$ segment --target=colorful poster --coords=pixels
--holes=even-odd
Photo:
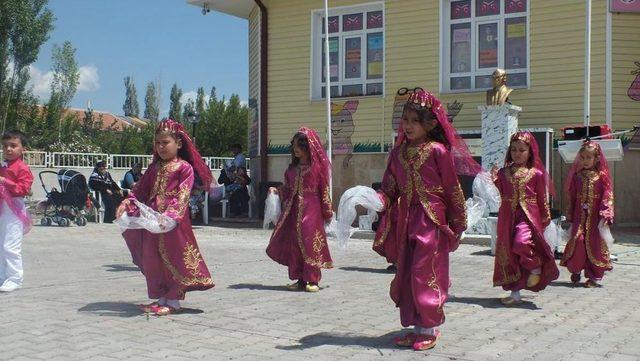
[[[330,67],[329,69],[330,73],[331,81],[339,81],[339,65],[338,67],[339,59],[339,43],[338,37],[331,37],[329,40],[329,49]],[[324,39],[322,39],[323,43],[321,44],[322,50],[322,75],[321,73],[322,82],[326,82],[325,77],[326,72],[325,63],[325,52]]]
[[[505,28],[506,26],[505,39],[504,64],[506,69],[512,69],[525,68],[527,65],[526,29],[526,17],[520,17],[518,18],[509,18],[505,20]]]
[[[383,77],[383,37],[382,33],[371,33],[367,35],[367,79],[379,79]]]
[[[488,24],[482,24],[478,26],[478,62],[479,68],[490,68],[498,66],[498,48],[497,23],[490,23]]]
[[[355,38],[349,38],[345,39],[345,77],[346,79],[361,78],[361,37]]]
[[[640,0],[610,0],[610,12],[627,12],[640,13]]]
[[[334,33],[339,31],[339,17],[337,16],[333,16],[329,17],[329,23],[328,25],[329,29],[329,33]],[[323,16],[322,21],[322,34],[326,33],[325,32],[324,23],[325,18]]]
[[[471,34],[470,23],[465,23],[461,24],[455,24],[451,25],[452,32],[451,37],[451,67],[450,71],[453,73],[469,72],[471,63]]]

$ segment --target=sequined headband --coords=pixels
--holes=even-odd
[[[529,133],[519,132],[513,135],[511,139],[511,142],[517,141],[521,141],[528,145],[530,145],[531,141],[531,137]]]
[[[421,108],[431,109],[433,105],[433,98],[431,94],[427,92],[422,90],[420,90],[413,92],[409,97],[408,102],[414,103],[415,104],[419,104]]]
[[[165,120],[167,121],[162,121],[157,124],[155,131],[156,133],[161,132],[175,134],[184,130],[184,129],[181,124],[176,122],[172,120]]]
[[[599,153],[599,148],[597,143],[592,141],[586,141],[582,144],[581,149],[582,150],[587,150],[594,151],[597,153]]]

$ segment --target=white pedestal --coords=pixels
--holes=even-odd
[[[518,116],[522,109],[521,107],[509,104],[505,104],[498,106],[491,106],[487,105],[477,106],[482,115],[481,121],[482,153],[482,165],[485,170],[489,171],[493,166],[502,167],[509,144],[510,139],[513,134],[517,132],[518,124]]]

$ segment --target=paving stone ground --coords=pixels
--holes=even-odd
[[[220,360],[370,360],[374,359],[413,360],[426,357],[430,360],[640,360],[640,242],[633,234],[612,248],[620,258],[599,289],[571,288],[568,271],[562,268],[560,278],[540,294],[524,293],[525,302],[518,308],[503,308],[497,299],[507,293],[491,286],[492,259],[487,247],[464,244],[451,257],[452,290],[446,309],[447,320],[442,329],[443,336],[435,349],[423,353],[394,348],[391,340],[401,332],[398,312],[387,295],[392,275],[385,272],[386,263],[371,250],[371,240],[353,240],[346,252],[333,247],[334,269],[323,272],[322,291],[316,294],[285,291],[282,286],[288,282],[286,269],[268,259],[264,252],[271,232],[263,230],[214,227],[194,227],[201,249],[216,282],[214,290],[188,293],[185,303],[186,313],[160,318],[141,314],[134,304],[147,302],[144,278],[131,263],[129,253],[115,225],[91,224],[86,227],[35,227],[24,241],[25,284],[23,290],[1,295],[0,360],[186,360],[197,359]]]

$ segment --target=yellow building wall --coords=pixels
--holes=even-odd
[[[524,108],[520,120],[520,127],[552,127],[557,129],[568,124],[579,124],[583,122],[585,2],[581,0],[530,0],[530,89],[515,89],[511,97],[513,103]],[[388,143],[391,138],[391,122],[395,93],[398,88],[406,86],[421,86],[434,92],[439,93],[440,53],[440,0],[403,0],[399,1],[385,1],[385,97],[361,97],[354,118],[356,130],[352,137],[352,143]],[[311,35],[311,12],[322,7],[321,2],[303,1],[265,0],[269,13],[269,139],[270,145],[286,145],[299,125],[313,126],[324,137],[326,133],[326,114],[324,101],[310,101]],[[592,9],[592,58],[591,119],[593,123],[605,123],[605,63],[606,1],[594,1]],[[476,108],[486,100],[484,92],[439,94],[445,103],[457,100],[465,104],[455,121],[456,127],[466,129],[479,129],[481,117]],[[616,16],[614,22],[614,48],[639,49],[640,41],[633,42],[633,37],[640,33],[628,29],[637,25],[632,22],[638,15]],[[631,61],[622,58],[637,60],[637,50],[633,50],[631,55],[622,52],[614,57],[614,93],[619,93],[629,75]],[[618,121],[627,122],[637,113],[638,105],[626,100],[621,95],[614,98],[614,128],[620,128]],[[362,4],[370,1],[344,0],[331,0],[331,7]],[[340,98],[333,102],[342,103],[350,99]],[[616,109],[624,101],[624,108]],[[625,77],[624,82],[615,80]]]
[[[637,81],[636,88],[640,93],[640,75],[630,74],[634,70],[640,71],[640,67],[636,66],[634,62],[640,62],[640,14],[635,13],[612,13],[612,108],[613,124],[616,129],[625,129],[640,124],[640,101],[634,100],[628,96],[628,90],[636,79]]]
[[[250,14],[249,19],[248,45],[249,49],[248,54],[248,62],[249,66],[248,79],[248,97],[256,102],[255,106],[250,106],[248,131],[249,143],[249,148],[246,154],[255,157],[259,152],[258,140],[259,134],[259,112],[260,90],[260,9],[255,5]]]

